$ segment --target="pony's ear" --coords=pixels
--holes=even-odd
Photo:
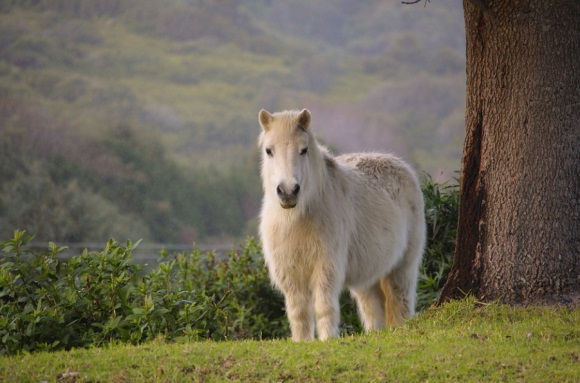
[[[299,114],[297,119],[298,123],[297,124],[298,128],[304,131],[306,131],[310,124],[311,118],[310,112],[306,109],[303,109]]]
[[[270,125],[273,119],[273,117],[269,112],[264,109],[261,109],[259,113],[259,121],[261,126],[264,131],[268,131],[270,127]]]

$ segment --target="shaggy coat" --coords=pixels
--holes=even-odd
[[[259,140],[262,156],[261,173],[264,191],[260,220],[260,231],[266,264],[273,284],[283,292],[293,340],[297,341],[314,339],[315,327],[320,340],[339,335],[340,308],[339,295],[345,287],[349,289],[357,304],[366,331],[381,329],[385,324],[393,326],[414,315],[417,277],[425,239],[424,203],[418,180],[412,169],[400,159],[388,154],[368,153],[351,154],[335,157],[317,143],[309,127],[311,118],[308,110],[283,112],[272,114],[262,110],[258,116],[262,130]]]

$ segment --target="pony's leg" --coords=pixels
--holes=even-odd
[[[314,339],[314,318],[312,310],[312,304],[309,292],[302,292],[294,290],[294,291],[285,293],[285,297],[286,309],[291,329],[292,339],[294,341],[308,341]]]
[[[384,316],[385,308],[385,297],[379,281],[377,283],[367,289],[359,290],[351,289],[351,294],[356,300],[360,316],[366,331],[380,330],[384,325],[385,320]]]
[[[422,246],[419,242],[416,246],[411,243],[405,254],[401,264],[396,267],[386,276],[381,279],[381,286],[385,295],[385,317],[388,326],[395,326],[401,324],[406,319],[410,318],[415,314],[416,292],[419,264],[421,258]]]
[[[406,317],[410,317],[407,307],[398,289],[394,288],[390,276],[381,278],[380,285],[384,295],[384,320],[388,327],[392,327],[397,326],[403,323]]]
[[[341,289],[341,285],[332,280],[336,279],[329,276],[325,276],[318,281],[314,288],[314,307],[316,316],[318,339],[325,340],[331,337],[339,336],[340,312],[339,298]]]

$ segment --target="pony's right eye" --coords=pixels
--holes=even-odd
[[[266,148],[265,150],[266,154],[270,157],[273,157],[273,153],[271,149],[270,148]]]

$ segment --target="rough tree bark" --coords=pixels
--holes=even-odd
[[[501,300],[510,304],[553,303],[577,304],[580,293],[580,0],[464,0],[467,65],[466,135],[462,160],[460,210],[456,251],[453,266],[440,298],[441,302],[471,293],[483,301]]]

